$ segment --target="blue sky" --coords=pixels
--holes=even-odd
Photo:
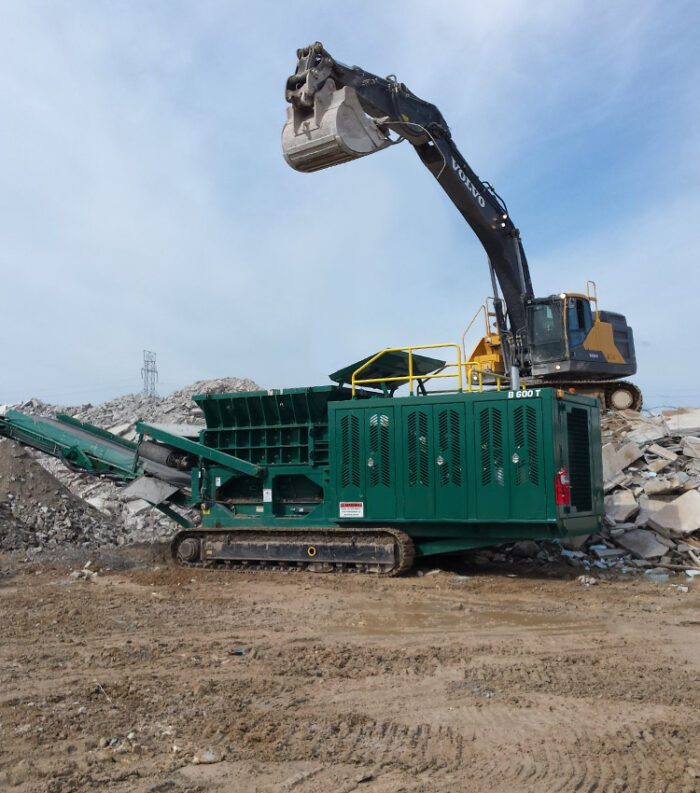
[[[700,5],[689,2],[518,2],[360,2],[327,4],[207,2],[7,2],[0,2],[3,67],[0,71],[0,252],[3,346],[0,403],[35,397],[58,403],[96,402],[139,390],[142,349],[156,350],[161,394],[206,377],[248,376],[267,388],[321,384],[329,372],[386,346],[456,341],[490,288],[484,253],[474,235],[406,143],[362,160],[315,174],[296,174],[281,158],[280,135],[285,116],[284,83],[296,66],[296,49],[319,39],[337,59],[382,75],[394,73],[415,93],[439,106],[463,155],[481,178],[495,184],[521,231],[537,295],[584,290],[586,279],[596,280],[601,307],[625,313],[636,334],[640,384],[648,406],[700,404],[700,369],[696,361],[700,299],[700,134],[699,66]]]

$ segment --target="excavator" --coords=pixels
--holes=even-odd
[[[408,141],[476,235],[487,253],[494,295],[484,306],[486,333],[467,360],[470,376],[486,383],[504,380],[512,387],[551,386],[598,398],[604,410],[641,409],[643,397],[637,385],[622,379],[637,372],[633,333],[623,314],[599,309],[595,284],[588,280],[585,293],[563,292],[545,297],[535,297],[521,236],[503,201],[491,184],[479,178],[456,147],[447,124],[437,107],[417,97],[393,75],[384,78],[338,62],[318,42],[297,52],[297,69],[286,82],[287,118],[282,134],[282,148],[287,163],[298,172],[312,172],[372,154],[404,140]]]

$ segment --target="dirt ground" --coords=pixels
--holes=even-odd
[[[631,579],[583,586],[568,568],[530,574],[453,562],[449,570],[390,579],[348,575],[214,572],[171,568],[161,555],[136,568],[101,571],[94,581],[70,579],[65,563],[0,557],[0,680],[0,789],[19,793],[91,791],[140,793],[244,791],[314,793],[357,790],[363,793],[433,792],[594,791],[695,791],[700,784],[700,585],[681,578],[655,583]],[[135,561],[114,556],[111,567],[127,567]]]

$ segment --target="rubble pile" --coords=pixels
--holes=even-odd
[[[77,513],[65,514],[64,499],[42,500],[31,487],[24,490],[17,487],[10,499],[4,496],[0,479],[0,546],[6,550],[44,546],[51,547],[63,543],[76,543],[94,547],[98,545],[118,545],[169,540],[177,528],[174,522],[142,501],[126,498],[122,489],[106,479],[70,471],[60,460],[12,444],[8,441],[0,441],[0,458],[16,460],[18,451],[23,454],[23,464],[31,468],[32,478],[17,471],[12,475],[25,480],[38,480],[37,468],[53,483],[44,489],[57,490],[73,497],[72,508],[80,507]],[[107,430],[128,440],[136,439],[136,421],[145,421],[180,424],[203,424],[203,414],[191,397],[198,394],[229,393],[260,390],[259,386],[249,379],[221,378],[197,382],[165,397],[149,397],[141,395],[126,395],[98,405],[56,406],[34,399],[10,407],[25,413],[48,416],[62,413]]]
[[[661,569],[700,568],[700,409],[681,408],[647,416],[633,411],[622,411],[605,416],[603,422],[603,471],[607,527],[603,534],[604,544],[626,551],[630,557],[630,564],[643,568]]]
[[[63,544],[95,546],[116,543],[121,529],[117,522],[99,512],[69,490],[39,464],[28,450],[11,441],[3,441],[0,445],[0,549],[7,550],[38,548],[54,548]]]
[[[135,425],[137,421],[193,424],[203,422],[203,413],[192,400],[193,395],[221,393],[236,393],[260,390],[259,386],[249,379],[229,378],[219,379],[198,381],[165,397],[149,396],[138,394],[125,395],[95,406],[88,404],[77,406],[58,406],[49,404],[34,398],[10,407],[25,413],[47,416],[54,416],[58,413],[63,413],[82,421],[95,425],[132,441],[136,438]]]

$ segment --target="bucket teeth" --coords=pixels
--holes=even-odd
[[[347,86],[335,91],[335,84],[329,79],[315,95],[313,108],[307,110],[291,107],[287,108],[287,120],[282,131],[282,144],[284,156],[291,167],[301,172],[312,172],[364,156],[384,148],[390,144],[390,140],[364,112],[354,89]]]

